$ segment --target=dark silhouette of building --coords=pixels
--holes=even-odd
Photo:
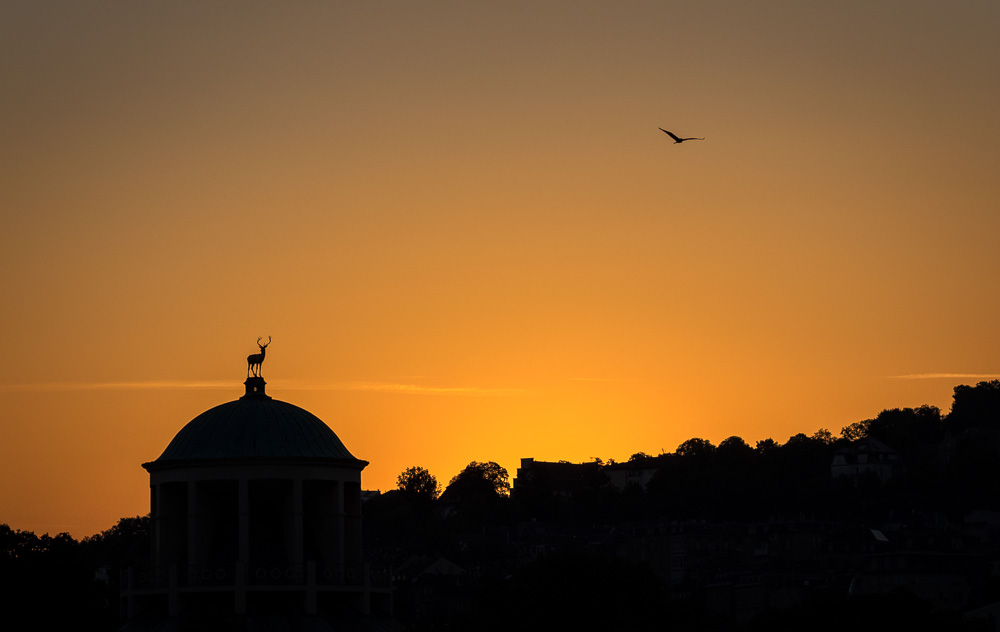
[[[884,443],[872,437],[865,437],[837,450],[834,456],[831,466],[831,476],[835,479],[844,477],[856,481],[866,476],[871,476],[884,483],[903,472],[902,458],[898,452]]]
[[[142,464],[150,474],[151,564],[148,568],[131,568],[122,582],[122,612],[133,622],[164,619],[237,621],[252,629],[254,619],[297,617],[316,624],[299,625],[296,629],[321,629],[332,620],[350,618],[358,629],[379,629],[369,614],[391,615],[391,592],[388,573],[375,571],[363,563],[361,541],[361,473],[368,462],[355,458],[330,428],[307,410],[268,397],[262,377],[249,377],[244,397],[207,410],[180,430],[157,460]]]
[[[538,461],[533,458],[522,458],[513,483],[512,495],[516,497],[523,494],[538,490],[561,497],[572,497],[588,487],[595,486],[595,477],[599,476],[601,471],[600,463],[594,462],[576,464],[565,461],[555,462]],[[603,477],[598,483],[605,483]]]

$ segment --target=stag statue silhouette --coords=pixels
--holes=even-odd
[[[263,345],[260,344],[261,337],[258,338],[257,343],[260,349],[260,353],[256,354],[252,354],[247,357],[248,366],[247,373],[248,378],[252,375],[255,377],[260,377],[261,366],[265,358],[266,348],[271,343],[271,336],[269,336],[268,342]]]

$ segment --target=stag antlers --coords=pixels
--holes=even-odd
[[[247,357],[248,366],[247,373],[248,379],[253,374],[254,377],[260,377],[261,365],[265,358],[266,348],[271,343],[271,336],[269,336],[268,342],[263,345],[259,344],[262,337],[258,338],[257,343],[261,353],[256,354],[252,354]]]

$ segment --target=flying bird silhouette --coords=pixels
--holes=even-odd
[[[658,128],[672,138],[676,142],[673,144],[678,144],[685,141],[694,140],[704,140],[704,138],[681,138],[666,130],[662,128]]]

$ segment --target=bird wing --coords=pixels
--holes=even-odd
[[[662,128],[658,128],[665,133],[677,142],[680,142],[682,139],[679,138],[672,133]]]

